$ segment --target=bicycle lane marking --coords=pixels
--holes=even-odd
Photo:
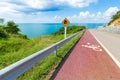
[[[113,57],[113,55],[102,43],[90,30],[91,33],[94,37],[104,49],[109,55],[117,65],[120,69],[120,64],[119,60],[116,59],[114,55]]]
[[[57,74],[55,78],[55,80],[120,80],[120,69],[118,67],[106,52],[101,46],[90,33],[91,32],[87,31],[85,33],[75,47],[68,58],[65,62],[61,69],[60,70]],[[96,49],[97,48],[100,50],[96,51]]]
[[[87,43],[82,45],[83,47],[91,49],[95,51],[102,51],[102,47],[101,49],[100,45],[95,45],[88,42]]]

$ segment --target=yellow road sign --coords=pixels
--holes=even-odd
[[[70,25],[70,22],[66,17],[62,22],[62,23],[64,26],[65,28],[69,23]]]

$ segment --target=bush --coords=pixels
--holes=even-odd
[[[5,29],[7,33],[14,34],[19,34],[17,33],[21,30],[17,27],[19,26],[14,22],[12,21],[8,21],[6,26]]]
[[[120,18],[120,12],[119,10],[116,14],[111,17],[111,21],[107,24],[109,25],[117,19]]]
[[[81,31],[87,28],[84,26],[78,26],[72,25],[74,26],[68,26],[67,28],[67,32],[68,34],[73,33],[77,33],[75,32]],[[64,27],[60,28],[61,29],[57,32],[53,33],[53,35],[57,35],[64,34]]]
[[[22,34],[10,34],[10,37],[13,38],[17,38],[24,39],[28,39],[27,36],[28,35]]]
[[[29,39],[27,37],[27,35],[23,34],[19,34],[19,38],[25,39]]]
[[[120,18],[120,11],[119,11],[114,15],[112,17],[113,20]]]
[[[21,49],[25,43],[26,41],[25,40],[17,39],[8,39],[6,40],[0,40],[0,55],[4,55],[5,54],[13,52],[11,53],[13,53]]]
[[[5,26],[1,24],[0,27],[0,39],[3,38],[9,38],[7,37],[11,38],[15,38],[28,39],[27,36],[28,35],[17,33],[21,30],[17,27],[19,26],[13,21],[8,21],[6,25],[7,26]]]
[[[8,34],[6,33],[2,27],[0,27],[0,39],[3,38],[8,38]]]
[[[0,18],[0,24],[3,24],[4,22],[4,18]]]

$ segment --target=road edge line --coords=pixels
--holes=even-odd
[[[102,43],[101,41],[97,39],[95,35],[89,30],[90,32],[98,42],[104,49],[112,59],[116,64],[120,69],[120,63],[112,54]]]

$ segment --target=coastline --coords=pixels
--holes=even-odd
[[[19,33],[25,34],[29,37],[27,38],[32,38],[36,37],[49,35],[53,33],[58,31],[59,29],[63,27],[64,26],[60,23],[20,23],[19,25],[18,23],[20,30],[21,28],[21,32]],[[76,25],[77,26],[85,26],[89,29],[90,28],[97,28],[98,26],[102,26],[106,24],[107,23],[72,23],[68,26]]]

